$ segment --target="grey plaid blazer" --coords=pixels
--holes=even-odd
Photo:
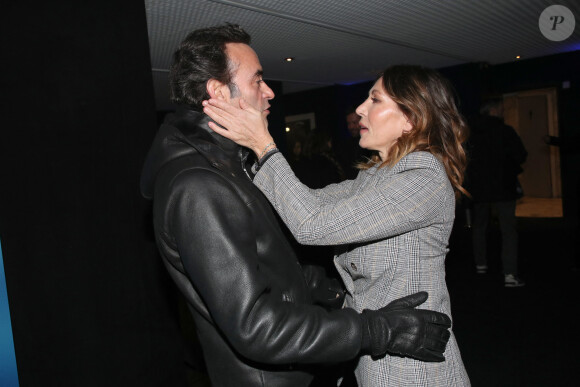
[[[428,152],[414,152],[404,157],[392,168],[373,168],[360,172],[355,180],[349,180],[314,191],[300,183],[281,154],[274,154],[257,173],[254,182],[266,196],[299,242],[310,245],[337,245],[337,253],[334,260],[348,291],[345,305],[359,311],[383,307],[393,300],[420,291],[428,291],[429,299],[420,307],[439,311],[451,315],[450,300],[445,281],[444,261],[455,214],[454,192],[441,162]],[[388,355],[379,359],[361,356],[355,372],[360,387],[390,386],[470,386],[455,338],[452,334],[445,353],[446,361],[441,363],[426,363],[411,359]]]

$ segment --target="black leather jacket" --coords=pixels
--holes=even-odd
[[[361,319],[354,310],[344,309],[330,312],[312,304],[310,293],[300,265],[268,202],[251,181],[251,175],[245,166],[247,150],[211,131],[207,125],[208,116],[185,108],[179,111],[161,127],[146,160],[141,183],[142,195],[153,200],[154,225],[157,244],[170,275],[189,302],[212,383],[216,386],[307,386],[313,377],[308,368],[317,363],[339,362],[354,358],[361,349]]]

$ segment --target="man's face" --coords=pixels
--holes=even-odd
[[[262,78],[263,71],[257,55],[251,47],[245,44],[239,43],[226,43],[226,52],[230,61],[231,70],[233,75],[232,81],[237,87],[238,93],[231,94],[228,102],[234,106],[239,107],[239,100],[243,99],[254,108],[260,111],[266,111],[270,107],[269,100],[274,98],[274,93],[268,86]]]
[[[352,137],[356,137],[359,136],[360,126],[359,124],[360,118],[356,112],[352,112],[346,116],[347,128]]]

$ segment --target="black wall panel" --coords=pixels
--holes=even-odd
[[[147,202],[139,196],[139,174],[147,149],[156,130],[156,122],[144,5],[142,1],[107,1],[89,3],[76,1],[36,2],[33,8],[25,2],[10,2],[3,6],[0,31],[2,52],[0,109],[1,113],[0,162],[0,228],[19,377],[22,386],[173,386],[183,384],[182,344],[177,326],[175,298],[151,236]]]

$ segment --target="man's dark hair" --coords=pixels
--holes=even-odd
[[[201,110],[201,102],[209,97],[206,88],[206,84],[209,79],[215,79],[229,86],[232,95],[236,95],[238,91],[237,87],[232,81],[232,70],[230,62],[225,51],[227,43],[237,43],[250,44],[251,36],[240,27],[240,25],[229,24],[195,30],[187,35],[173,55],[173,62],[170,68],[169,78],[170,84],[170,97],[173,103],[185,104],[197,110]]]
[[[345,116],[347,116],[353,113],[357,114],[356,113],[357,106],[355,105],[349,105],[345,110]]]
[[[483,115],[489,115],[492,109],[497,108],[503,106],[503,98],[497,97],[490,97],[485,99],[482,103],[480,107],[479,113]]]

